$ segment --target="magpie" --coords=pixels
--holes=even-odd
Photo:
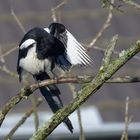
[[[76,39],[66,28],[63,24],[59,23],[51,23],[48,28],[35,27],[27,32],[22,39],[19,45],[19,51],[17,65],[17,72],[19,75],[19,81],[21,82],[23,76],[23,71],[27,72],[31,74],[35,80],[39,82],[51,78],[47,72],[51,71],[52,73],[55,66],[61,67],[60,68],[65,71],[70,69],[73,65],[89,65],[92,61],[90,57],[87,54],[85,49]],[[40,91],[45,98],[48,104],[54,113],[63,107],[63,104],[60,98],[60,91],[56,85],[47,85],[49,86],[39,88]],[[73,127],[71,121],[67,117],[64,121],[64,122],[68,128],[71,133],[73,132]]]

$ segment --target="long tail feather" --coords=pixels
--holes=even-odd
[[[57,86],[55,85],[49,85],[46,87],[41,87],[39,88],[42,94],[45,98],[48,104],[54,113],[63,107],[63,104],[61,100],[59,94],[60,96],[60,92]],[[39,74],[34,76],[37,81],[41,81],[43,80],[50,79],[49,75],[45,72],[43,72]],[[70,122],[69,118],[66,118],[64,121],[64,122],[68,128],[71,133],[73,133],[73,127],[71,121]]]

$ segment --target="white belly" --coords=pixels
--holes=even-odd
[[[34,75],[35,74],[39,73],[40,71],[44,71],[45,70],[48,63],[48,61],[47,60],[43,61],[45,60],[39,60],[36,55],[35,48],[34,46],[33,48],[31,48],[28,52],[28,53],[26,57],[21,59],[19,64],[20,66],[21,67],[26,71]]]

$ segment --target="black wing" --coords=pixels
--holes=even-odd
[[[67,30],[63,24],[57,23],[52,23],[47,30],[48,30],[50,34],[51,34],[61,41],[65,47],[66,49],[66,57],[69,62],[74,65],[79,64],[87,65],[88,64],[93,61],[91,59],[87,54],[85,48],[81,45],[71,33]]]
[[[37,44],[36,49],[38,56],[39,57],[41,58],[39,59],[43,59],[49,57],[57,57],[65,52],[65,48],[62,42],[57,39],[57,38],[50,34],[43,30],[45,29],[41,28],[35,27],[37,28],[34,28],[28,32],[25,36],[25,38],[35,39],[33,40],[35,40]]]
[[[61,42],[56,38],[49,34],[45,36],[37,41],[37,51],[36,49],[38,56],[38,57],[44,59],[42,58],[56,57],[56,58],[60,55],[61,55],[65,52],[65,48],[62,42]]]

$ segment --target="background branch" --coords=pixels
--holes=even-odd
[[[10,54],[16,50],[18,49],[17,45],[16,47],[12,48],[4,53],[0,55],[0,59]]]
[[[112,11],[113,13],[113,6],[111,5],[110,4],[109,11],[107,18],[105,22],[97,34],[95,38],[93,38],[93,39],[89,44],[87,47],[87,50],[91,49],[93,46],[102,35],[105,30],[111,25],[111,21],[113,16]],[[114,0],[111,0],[111,3],[114,3]]]
[[[52,13],[52,17],[54,23],[55,22],[57,21],[56,11],[60,8],[66,4],[67,4],[67,0],[63,0],[62,2],[55,7],[51,9]]]
[[[38,84],[33,84],[30,86],[22,88],[20,92],[15,96],[10,99],[4,106],[0,112],[0,126],[1,126],[4,119],[7,113],[18,103],[25,97],[30,95],[31,94],[37,89],[40,87],[49,85],[50,84],[58,84],[71,83],[75,83],[82,84],[91,82],[94,77],[92,76],[78,76],[76,77],[61,77],[58,79],[45,80],[41,82]],[[125,76],[127,77],[122,77],[112,78],[107,81],[104,82],[108,83],[129,83],[140,82],[140,77],[135,77]]]
[[[10,8],[11,14],[18,25],[21,30],[25,35],[26,31],[24,27],[17,16],[16,15],[12,6],[12,0],[10,2]]]
[[[79,129],[80,129],[79,140],[85,140],[85,136],[82,122],[82,119],[80,107],[77,109],[77,114]],[[77,94],[76,88],[75,85],[74,85],[70,83],[69,85],[70,89],[73,94],[73,98],[76,98]],[[93,79],[93,78],[92,77],[92,79]]]
[[[11,130],[5,137],[4,139],[6,140],[11,139],[11,138],[17,130],[27,119],[27,117],[28,119],[33,112],[34,112],[34,108],[31,108],[31,109],[27,111],[21,119]],[[36,103],[37,108],[43,101],[43,99],[42,98],[38,98],[37,102]]]
[[[130,100],[128,96],[126,99],[125,112],[125,128],[122,134],[121,140],[128,140],[128,128],[130,123],[132,119],[132,115],[130,118],[129,115],[129,106]]]
[[[120,0],[123,2],[139,10],[140,10],[140,5],[132,0]]]

